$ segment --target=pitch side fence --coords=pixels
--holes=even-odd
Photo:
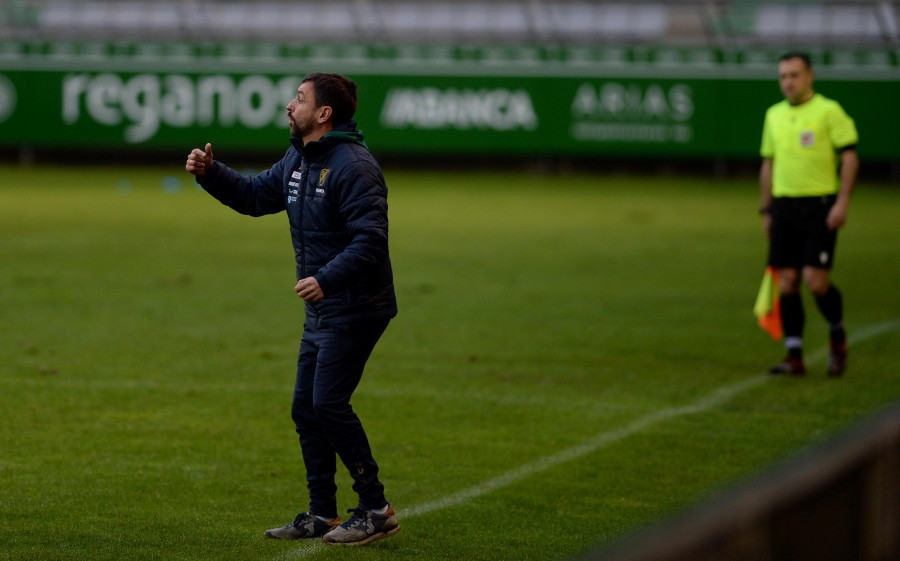
[[[360,86],[361,105],[356,117],[374,153],[381,155],[481,155],[496,156],[757,158],[765,108],[781,99],[775,71],[782,48],[573,45],[312,44],[246,41],[0,39],[0,148],[178,149],[214,142],[220,153],[242,150],[282,152],[288,134],[284,106],[295,94],[301,76],[310,71],[342,72],[354,78]],[[896,128],[900,120],[900,50],[833,46],[812,52],[819,91],[840,101],[860,129],[859,154],[867,161],[900,162]]]
[[[732,492],[657,527],[635,536],[610,549],[587,556],[584,561],[894,561],[900,559],[900,402],[834,441],[740,486]]]

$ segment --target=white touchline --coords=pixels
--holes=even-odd
[[[552,455],[546,456],[520,466],[499,476],[440,499],[411,507],[398,513],[399,518],[408,518],[463,503],[512,484],[565,462],[579,458],[625,438],[662,421],[684,415],[702,412],[713,408],[725,402],[735,395],[760,384],[768,379],[764,376],[756,376],[719,389],[695,403],[691,405],[663,409],[650,414],[619,428],[602,432],[583,443]]]
[[[770,375],[758,375],[718,389],[690,405],[663,409],[631,422],[623,427],[599,433],[581,444],[551,455],[539,458],[498,476],[450,495],[401,510],[397,514],[401,520],[429,513],[465,503],[489,493],[511,485],[548,469],[594,452],[608,445],[628,437],[662,421],[686,415],[704,412],[723,404],[733,397],[770,379]],[[866,327],[848,338],[848,346],[900,328],[900,319]],[[296,559],[313,552],[320,542],[312,541],[276,559]],[[829,352],[827,347],[807,356],[807,364],[815,364],[827,358]]]
[[[770,375],[760,375],[718,389],[691,405],[663,409],[631,422],[623,427],[603,432],[580,444],[549,456],[542,457],[503,474],[443,498],[417,505],[398,512],[398,517],[405,518],[420,515],[463,503],[488,493],[510,485],[547,469],[593,452],[610,444],[623,439],[662,421],[676,417],[708,411],[726,402],[733,397],[768,380]],[[848,340],[848,344],[853,344],[900,327],[900,319],[895,321],[874,325],[859,332]],[[829,350],[824,349],[806,358],[808,363],[814,364],[826,358]]]

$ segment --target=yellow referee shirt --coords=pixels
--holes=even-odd
[[[858,135],[854,122],[837,102],[817,93],[809,101],[795,106],[784,100],[770,107],[765,116],[760,154],[764,158],[773,158],[773,197],[804,197],[828,195],[838,192],[836,151],[858,144]]]

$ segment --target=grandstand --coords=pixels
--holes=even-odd
[[[339,42],[354,41],[402,43],[469,43],[660,44],[694,46],[755,46],[802,43],[809,46],[848,46],[897,49],[900,44],[900,1],[783,1],[779,2],[658,0],[595,2],[584,0],[504,0],[496,2],[465,0],[340,0],[329,2],[206,0],[171,1],[133,0],[8,0],[0,6],[0,38],[25,39],[161,39],[184,40],[221,39],[276,41],[294,40]]]

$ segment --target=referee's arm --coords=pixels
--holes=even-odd
[[[835,230],[843,226],[846,221],[848,208],[851,194],[855,186],[857,176],[860,164],[857,152],[854,145],[841,150],[840,155],[840,188],[835,202],[826,220],[829,229]]]
[[[763,219],[763,225],[767,236],[770,236],[771,221],[772,189],[772,176],[773,162],[772,158],[763,158],[759,174],[760,196],[760,207],[759,211]]]

